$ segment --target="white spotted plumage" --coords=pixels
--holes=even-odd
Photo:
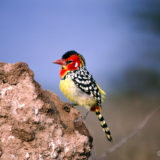
[[[82,67],[77,70],[68,72],[66,76],[62,79],[64,80],[69,77],[70,77],[73,82],[77,88],[81,90],[85,95],[93,97],[94,100],[95,98],[95,103],[99,104],[100,105],[101,105],[102,97],[100,93],[99,89],[95,81],[92,76],[87,70],[84,65],[84,67]],[[75,94],[76,96],[78,95],[76,94]]]

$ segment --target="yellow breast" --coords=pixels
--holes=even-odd
[[[63,93],[69,100],[75,104],[77,104],[81,106],[85,106],[88,110],[89,109],[96,104],[96,102],[95,98],[91,95],[89,95],[79,89],[75,84],[70,77],[68,77],[64,80],[61,80],[60,83],[60,88]]]

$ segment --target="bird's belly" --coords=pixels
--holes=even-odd
[[[86,93],[80,90],[71,79],[70,77],[68,78],[64,79],[66,80],[61,80],[60,83],[60,88],[63,93],[69,100],[75,104],[77,104],[81,106],[85,106],[88,110],[89,109],[96,104],[96,101],[93,96]]]

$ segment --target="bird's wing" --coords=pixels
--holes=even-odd
[[[93,96],[96,99],[98,104],[101,104],[101,91],[102,91],[99,86],[98,86],[90,73],[85,69],[81,70],[79,70],[75,71],[72,77],[73,82],[77,85],[78,89],[79,88],[84,92],[88,94]]]

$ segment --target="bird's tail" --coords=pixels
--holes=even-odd
[[[100,124],[102,128],[106,135],[107,139],[111,142],[112,140],[111,133],[106,122],[105,121],[101,113],[101,108],[102,107],[98,106],[95,111],[96,115],[97,115],[100,122]]]

